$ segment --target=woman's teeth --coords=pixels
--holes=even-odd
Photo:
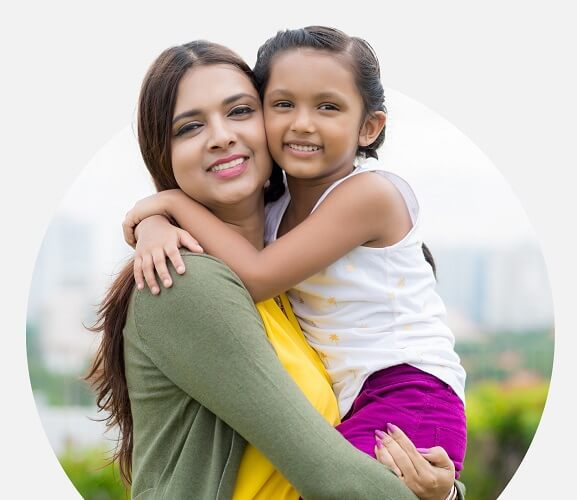
[[[246,159],[247,158],[237,158],[237,159],[224,163],[222,163],[210,168],[209,170],[214,172],[224,170],[235,167],[243,163]]]
[[[320,149],[320,147],[315,145],[305,145],[289,144],[288,147],[297,151],[306,152],[311,152],[316,151]]]

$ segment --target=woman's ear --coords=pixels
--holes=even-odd
[[[374,142],[377,138],[385,126],[386,122],[386,113],[382,111],[375,111],[367,116],[359,132],[358,145],[364,147],[368,146]]]

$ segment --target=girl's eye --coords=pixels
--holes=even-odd
[[[192,131],[195,131],[202,127],[202,123],[196,122],[192,122],[184,125],[178,129],[175,135],[178,137]]]
[[[319,106],[320,111],[321,110],[332,111],[338,111],[339,109],[336,105],[329,103],[324,103]]]
[[[273,103],[273,107],[278,108],[288,108],[292,107],[292,103],[288,101],[280,101]]]
[[[242,105],[234,108],[229,112],[229,116],[239,116],[248,115],[254,112],[254,109],[251,107],[246,105]]]

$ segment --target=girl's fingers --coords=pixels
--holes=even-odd
[[[182,229],[178,229],[178,234],[180,245],[187,248],[191,251],[197,253],[204,253],[203,249],[195,238],[194,238],[186,231]]]
[[[392,470],[397,476],[401,478],[402,476],[401,470],[398,468],[393,458],[385,446],[381,443],[379,438],[376,437],[377,443],[374,449],[375,455],[378,461]]]
[[[161,291],[156,280],[153,261],[151,254],[145,254],[142,258],[142,269],[146,283],[149,288],[154,295],[158,294]]]
[[[135,256],[134,260],[133,269],[133,273],[136,285],[139,290],[142,290],[144,287],[144,278],[142,270],[142,261],[140,256]]]
[[[134,223],[129,216],[129,214],[127,214],[123,223],[122,222],[123,235],[126,243],[133,247],[136,245],[136,241],[134,233],[134,230],[137,224]]]
[[[165,247],[165,252],[167,257],[168,257],[175,269],[178,274],[183,274],[185,271],[185,265],[179,250],[177,246],[175,245],[169,247]]]
[[[155,269],[159,277],[162,284],[165,288],[169,288],[172,284],[172,280],[168,270],[165,253],[163,249],[158,249],[153,252],[152,256],[154,264]]]

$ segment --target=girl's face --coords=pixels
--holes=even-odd
[[[235,67],[228,65],[209,65],[189,69],[179,82],[172,124],[171,156],[174,176],[181,189],[192,198],[210,208],[241,203],[254,196],[260,196],[271,171],[271,162],[267,147],[259,96],[248,77]]]
[[[364,119],[364,108],[361,96],[357,89],[351,69],[339,56],[320,50],[305,48],[285,52],[276,56],[272,64],[269,82],[266,88],[263,102],[266,132],[270,151],[275,161],[292,177],[317,180],[339,178],[350,172],[362,131]]]

